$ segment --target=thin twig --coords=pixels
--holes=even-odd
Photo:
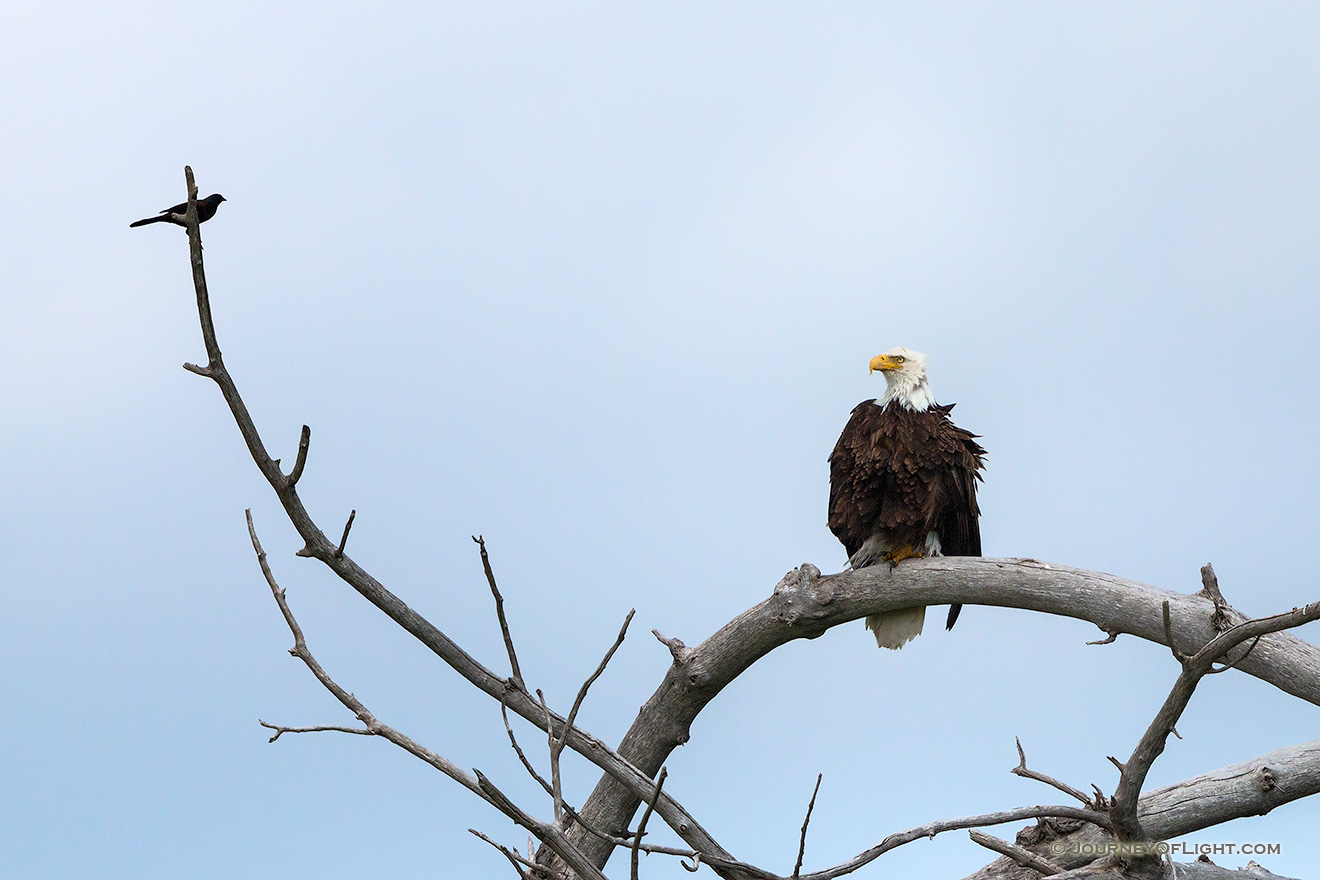
[[[538,773],[524,753],[517,741],[509,720],[507,710],[507,702],[501,699],[501,713],[509,740],[517,756],[524,767],[537,783],[549,794],[553,795],[552,786]]]
[[[1218,674],[1237,667],[1242,662],[1249,656],[1259,642],[1262,636],[1257,636],[1239,658],[1218,668],[1212,668],[1208,670],[1206,674]]]
[[[1045,876],[1051,876],[1061,873],[1062,869],[1043,858],[1022,847],[980,831],[974,829],[969,831],[969,835],[972,840],[980,845],[1007,857],[1020,865],[1033,870]]]
[[[653,811],[660,797],[662,788],[667,775],[667,768],[662,767],[657,777],[654,790],[640,821],[633,840],[630,859],[630,874],[631,880],[639,880],[639,853],[646,826]]]
[[[615,640],[596,669],[580,688],[570,711],[564,722],[560,736],[556,737],[553,732],[550,713],[543,694],[539,688],[536,692],[545,714],[546,727],[549,740],[552,792],[557,826],[564,828],[565,805],[562,796],[560,762],[570,731],[574,730],[576,717],[590,687],[603,673],[608,663],[625,639],[628,627],[635,613],[635,609],[630,609]]]
[[[334,554],[336,559],[342,558],[346,544],[356,513],[355,509],[352,509],[349,517],[344,528],[341,540]]]
[[[1091,646],[1106,645],[1115,642],[1121,632],[1115,629],[1116,630],[1107,630],[1107,636],[1105,639],[1093,641],[1089,641],[1084,644]]]
[[[501,715],[511,744],[518,758],[527,771],[546,793],[553,797],[553,786],[536,771],[517,741],[508,716],[506,701],[501,700]],[[563,805],[565,814],[571,821],[580,825],[589,832],[600,839],[622,845],[627,845],[628,841],[603,832],[584,820],[568,803],[564,801]]]
[[[522,677],[510,631],[504,611],[503,599],[498,589],[492,567],[484,541],[484,536],[473,536],[474,542],[478,544],[484,571],[495,602],[497,615],[512,671],[510,681],[520,690],[526,693],[526,687]]]
[[[1015,737],[1015,741],[1020,759],[1020,764],[1009,772],[1015,775],[1045,783],[1077,799],[1087,807],[1093,809],[1097,807],[1086,794],[1058,780],[1027,768],[1025,754],[1019,738]]]
[[[807,810],[804,822],[801,828],[798,853],[792,875],[793,880],[799,878],[804,857],[806,836],[810,820],[818,792],[824,775],[819,773]]]
[[[290,727],[270,724],[259,718],[259,725],[275,731],[274,735],[269,738],[268,742],[273,743],[284,733],[305,733],[331,731],[370,736],[374,735],[371,731],[364,728],[358,728],[330,725],[323,725],[307,727]]]
[[[544,714],[550,758],[552,795],[556,825],[562,828],[564,815],[560,769],[559,754],[557,747],[558,740],[555,736],[551,718],[551,713],[542,691],[537,688],[536,693]]]
[[[628,627],[635,614],[635,609],[630,609],[613,644],[608,650],[596,669],[580,688],[570,711],[566,719],[563,732],[558,740],[555,751],[556,759],[563,750],[566,744],[569,730],[573,727],[578,713],[590,687],[603,673],[608,663],[625,639]]]
[[[692,650],[685,645],[680,639],[667,637],[657,629],[653,629],[652,634],[663,644],[668,648],[675,664],[680,666],[687,662]]]
[[[484,834],[469,827],[469,832],[492,846],[502,853],[510,862],[521,878],[526,878],[532,875],[539,877],[549,877],[549,872],[545,867],[527,859],[515,851],[500,844]],[[528,867],[531,873],[522,869],[524,865]]]
[[[290,488],[295,487],[303,472],[306,462],[309,449],[310,437],[310,429],[309,425],[303,425],[295,464],[286,481],[286,485]]]

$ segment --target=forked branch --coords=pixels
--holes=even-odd
[[[289,653],[302,661],[322,685],[363,723],[367,734],[382,737],[429,764],[490,804],[535,836],[585,880],[606,880],[603,874],[572,844],[566,839],[559,828],[539,822],[513,803],[479,771],[470,775],[439,754],[421,745],[397,730],[381,722],[352,694],[335,682],[326,672],[308,649],[304,635],[287,602],[285,592],[277,583],[269,566],[266,554],[259,541],[249,509],[246,514],[249,533],[260,567],[281,612],[295,639],[295,644]],[[324,727],[354,733],[364,732],[355,729]],[[292,732],[277,727],[276,739],[281,732]]]
[[[1120,841],[1145,841],[1149,840],[1138,819],[1137,805],[1141,790],[1151,766],[1164,749],[1168,738],[1189,702],[1199,682],[1212,668],[1214,662],[1245,641],[1299,626],[1320,618],[1320,601],[1282,614],[1247,621],[1231,628],[1212,639],[1193,655],[1186,657],[1171,646],[1183,667],[1169,695],[1126,763],[1115,762],[1122,771],[1110,809],[1116,835]],[[1171,631],[1168,621],[1168,603],[1164,602],[1164,630]]]

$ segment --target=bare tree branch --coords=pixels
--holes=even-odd
[[[1138,820],[1137,802],[1148,771],[1165,746],[1167,739],[1190,700],[1198,683],[1217,659],[1242,642],[1320,619],[1320,601],[1285,613],[1242,623],[1216,636],[1189,658],[1182,660],[1183,668],[1169,695],[1126,763],[1121,765],[1121,776],[1110,809],[1118,839],[1125,841],[1150,841]],[[1168,604],[1166,600],[1164,607],[1166,622],[1168,618]]]
[[[799,878],[804,857],[806,836],[810,820],[819,790],[823,775],[818,772],[818,778],[811,797],[803,824],[801,828],[798,852],[792,875],[793,880]]]
[[[510,664],[511,672],[510,681],[520,690],[526,693],[526,686],[522,677],[510,631],[504,611],[503,598],[498,589],[485,544],[483,536],[473,536],[473,540],[478,544],[484,572],[495,602],[497,616]]]
[[[1140,823],[1154,840],[1173,840],[1238,818],[1266,815],[1278,806],[1320,793],[1320,738],[1309,742],[1285,747],[1142,795],[1139,801]],[[1112,835],[1089,823],[1071,833],[1030,847],[1066,869],[1079,868],[1095,859],[1096,845],[1111,842]],[[974,872],[965,880],[1021,880],[1021,870],[1013,863],[1002,858]]]
[[[255,531],[250,509],[246,513],[250,537],[260,566],[279,608],[295,638],[295,644],[289,653],[302,661],[323,686],[361,720],[369,734],[383,737],[434,767],[480,797],[533,834],[585,880],[608,880],[566,837],[558,827],[547,825],[534,819],[505,796],[479,771],[468,774],[440,755],[380,721],[353,695],[332,680],[308,649],[304,635],[287,602],[284,590],[277,584]]]
[[[1017,845],[977,830],[969,830],[969,837],[975,842],[1045,876],[1051,876],[1061,873],[1061,869],[1037,855]]]
[[[1089,641],[1084,644],[1089,646],[1099,646],[1114,643],[1120,634],[1118,631],[1109,631],[1105,639],[1094,641]]]
[[[773,648],[799,638],[813,638],[839,623],[916,604],[980,604],[1013,607],[1088,620],[1106,631],[1126,633],[1166,645],[1161,616],[1162,602],[1170,601],[1171,627],[1178,645],[1203,645],[1217,634],[1209,622],[1212,604],[1202,596],[1172,593],[1110,575],[1028,560],[940,557],[910,561],[892,571],[886,566],[874,566],[824,577],[809,563],[787,573],[767,600],[743,613],[698,646],[674,651],[676,640],[657,635],[675,654],[675,662],[618,747],[618,754],[644,771],[654,772],[676,746],[686,741],[692,720],[726,685]],[[1320,706],[1320,649],[1284,632],[1266,637],[1239,668],[1301,698]],[[620,785],[612,773],[601,780],[578,812],[598,827],[620,827],[641,800],[634,784]],[[608,846],[601,842],[582,844],[598,863],[608,856]],[[678,832],[693,849],[705,850],[706,842],[686,829]]]
[[[301,433],[298,451],[293,469],[287,477],[286,484],[289,488],[293,488],[301,477],[306,464],[310,441],[310,429],[309,425],[303,425]]]
[[[506,704],[501,700],[501,716],[512,747],[525,769],[547,794],[553,796],[553,787],[551,783],[546,781],[535,769],[518,743],[509,720]],[[605,840],[626,845],[626,840],[606,833],[585,823],[577,813],[567,802],[563,802],[563,809],[568,819],[583,826],[587,830],[596,837]]]
[[[1089,809],[1097,809],[1091,798],[1084,793],[1058,780],[1027,768],[1025,754],[1019,738],[1014,738],[1020,759],[1019,765],[1010,771],[1014,775],[1042,782],[1051,786],[1062,792],[1067,794],[1078,800]]]
[[[564,724],[563,732],[554,743],[552,754],[552,759],[557,762],[567,742],[569,732],[574,728],[576,717],[591,685],[602,675],[608,663],[612,658],[625,639],[628,628],[635,614],[635,609],[630,609],[614,642],[589,678],[581,686]]]
[[[559,754],[556,748],[557,740],[553,731],[550,709],[541,690],[537,688],[536,693],[543,710],[547,735],[551,769],[551,790],[556,824],[563,828],[564,808],[560,771]]]
[[[1212,601],[1215,608],[1210,620],[1212,624],[1219,633],[1228,629],[1232,624],[1229,614],[1231,609],[1222,594],[1219,587],[1217,577],[1211,564],[1207,563],[1200,570],[1203,587],[1201,593]]]
[[[224,365],[216,336],[203,267],[200,231],[195,219],[196,187],[190,167],[185,169],[189,198],[193,205],[188,226],[191,262],[203,340],[209,358],[207,367],[185,364],[185,369],[216,382],[257,467],[275,492],[290,521],[305,542],[297,555],[318,560],[476,687],[498,701],[507,689],[506,680],[492,673],[337,548],[311,518],[297,492],[268,453],[237,387]],[[579,729],[568,729],[567,745],[622,782],[624,792],[640,801],[650,790],[650,773],[644,773],[601,740]],[[733,860],[684,808],[666,794],[656,811],[698,850]],[[524,692],[508,694],[509,709],[543,730],[548,725],[540,706]],[[547,734],[561,735],[565,729],[563,720],[551,712]],[[614,824],[592,823],[601,827],[626,827],[626,817]]]
[[[1096,811],[1066,806],[1032,806],[991,813],[932,822],[889,835],[878,844],[864,851],[852,859],[829,869],[800,876],[802,880],[830,880],[853,872],[893,849],[918,839],[933,837],[941,832],[983,827],[1036,818],[1057,817],[1079,819],[1106,828],[1111,828],[1109,817]]]
[[[549,794],[553,796],[553,786],[539,774],[526,756],[517,741],[508,717],[506,701],[501,700],[501,713],[508,737],[517,756],[524,767],[537,783]]]
[[[1175,660],[1181,665],[1185,666],[1188,658],[1178,651],[1174,639],[1171,622],[1169,601],[1165,601],[1162,605],[1162,618],[1166,642]]]
[[[351,511],[343,531],[342,538],[335,552],[335,558],[342,558],[348,537],[355,518],[356,513],[355,508]]]
[[[520,878],[527,878],[532,876],[541,877],[548,877],[549,873],[547,869],[523,857],[515,851],[500,844],[481,832],[474,829],[468,828],[469,832],[489,844],[503,854],[517,872]],[[523,866],[527,866],[529,870],[524,872]]]
[[[647,824],[656,804],[659,800],[664,782],[667,776],[667,769],[662,767],[656,779],[655,788],[643,814],[632,843],[630,861],[630,874],[631,880],[639,880],[639,853]]]
[[[267,729],[274,730],[275,734],[268,739],[268,743],[274,743],[283,733],[300,733],[323,732],[329,731],[360,735],[373,736],[372,731],[366,729],[331,725],[325,725],[306,727],[290,727],[270,724],[259,718],[259,724]]]

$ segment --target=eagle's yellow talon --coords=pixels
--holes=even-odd
[[[924,557],[924,553],[913,546],[909,545],[887,552],[883,554],[882,559],[890,564],[891,568],[895,566],[900,562],[907,559]]]

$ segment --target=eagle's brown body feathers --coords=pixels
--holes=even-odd
[[[954,425],[948,417],[953,406],[932,405],[921,411],[908,408],[896,399],[883,406],[872,400],[856,406],[830,457],[831,481],[828,526],[844,545],[855,570],[910,548],[917,555],[979,556],[981,552],[976,486],[985,452],[973,434]],[[880,616],[868,621],[883,646],[898,647],[884,642],[876,625]],[[953,605],[947,624],[951,628],[961,606]],[[903,641],[919,632],[924,610],[913,631]]]

